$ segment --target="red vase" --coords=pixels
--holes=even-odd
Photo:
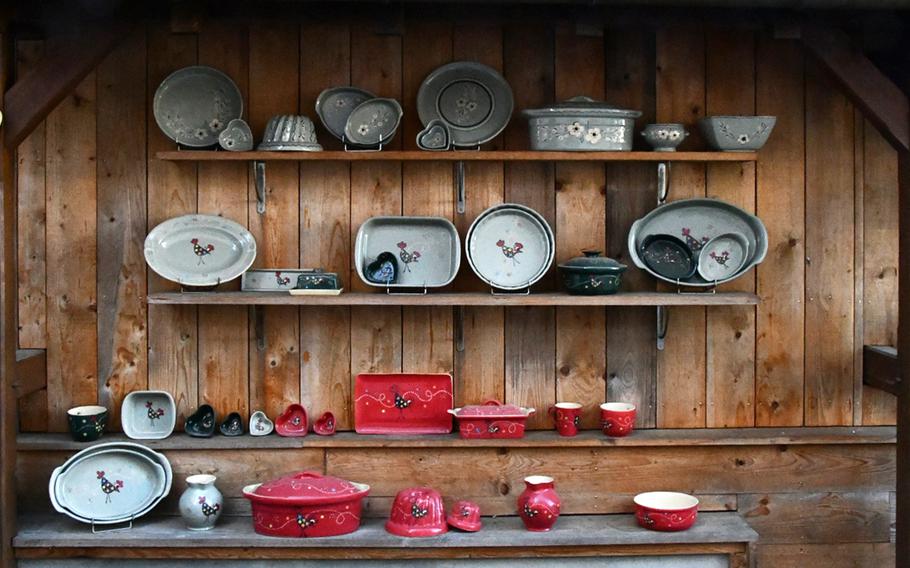
[[[554,481],[551,477],[540,475],[525,477],[526,488],[518,499],[518,512],[524,523],[527,530],[538,532],[549,531],[555,523],[560,513],[560,499],[554,488]]]

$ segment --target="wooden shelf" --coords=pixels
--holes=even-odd
[[[241,152],[184,150],[156,152],[156,157],[161,160],[180,161],[404,161],[583,161],[587,162],[604,161],[635,162],[753,162],[757,160],[757,152],[655,152],[651,151],[621,152],[552,152],[530,151],[468,151],[446,152],[409,151],[352,152],[336,151],[308,152]]]
[[[522,439],[509,439],[463,440],[455,433],[447,435],[408,436],[362,435],[351,432],[342,432],[330,437],[323,437],[312,434],[302,438],[288,438],[275,435],[256,437],[248,435],[237,437],[216,436],[206,439],[196,438],[179,433],[162,440],[140,440],[144,445],[160,451],[186,451],[305,448],[519,448],[589,448],[612,447],[721,446],[810,445],[894,444],[896,440],[896,428],[889,426],[876,427],[741,428],[719,429],[642,429],[625,438],[608,438],[599,431],[585,431],[572,438],[561,437],[553,431],[531,431]],[[93,445],[74,441],[66,434],[25,433],[17,436],[18,451],[77,451]],[[97,443],[132,441],[122,434],[105,434]]]
[[[19,518],[19,531],[12,542],[18,557],[70,556],[75,553],[92,556],[153,558],[186,554],[204,557],[281,557],[291,553],[298,557],[313,557],[325,554],[338,555],[341,549],[355,549],[358,556],[382,557],[387,555],[398,558],[414,556],[495,555],[497,549],[514,556],[530,556],[552,547],[561,547],[562,555],[578,555],[578,549],[604,548],[619,547],[644,547],[627,551],[642,555],[668,553],[667,546],[678,553],[699,551],[695,547],[710,545],[703,553],[732,553],[758,539],[757,533],[735,512],[700,513],[697,523],[690,530],[679,532],[655,532],[638,527],[632,514],[563,516],[549,533],[526,532],[519,517],[483,518],[483,530],[476,533],[450,532],[433,538],[403,538],[385,532],[383,519],[366,519],[358,531],[346,535],[324,538],[285,538],[261,536],[253,531],[251,518],[246,516],[223,517],[214,529],[204,532],[188,531],[179,517],[154,517],[138,519],[131,530],[93,534],[90,527],[76,522],[62,515],[38,515]]]
[[[683,294],[650,292],[630,292],[604,296],[576,296],[563,293],[534,293],[527,295],[494,295],[487,292],[451,292],[419,294],[397,294],[352,292],[333,296],[295,296],[279,292],[166,292],[149,294],[148,304],[231,305],[377,306],[737,306],[758,305],[759,297],[755,294],[740,292],[702,293]]]

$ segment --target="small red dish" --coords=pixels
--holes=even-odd
[[[461,500],[456,502],[447,518],[448,525],[466,532],[478,532],[482,527],[481,517],[479,505],[473,502],[465,500]]]
[[[448,531],[442,498],[436,490],[421,487],[404,489],[398,492],[392,505],[390,517],[385,526],[389,533],[404,537],[430,537],[442,534]]]
[[[669,532],[686,530],[696,522],[699,500],[695,497],[684,493],[659,491],[638,494],[633,498],[636,506],[636,517],[638,524],[644,528],[651,530]]]
[[[360,373],[355,380],[354,405],[354,430],[360,434],[440,434],[452,432],[452,419],[447,413],[453,406],[452,376],[445,373]]]
[[[506,439],[523,437],[527,418],[535,409],[522,407],[512,404],[503,404],[497,400],[488,400],[482,405],[471,405],[448,411],[458,419],[460,436],[465,439],[486,439],[493,438]]]
[[[308,429],[308,422],[306,410],[299,404],[293,403],[279,416],[275,419],[275,430],[278,435],[288,437],[301,437],[306,436]]]
[[[314,422],[313,429],[314,433],[321,436],[330,436],[334,434],[336,430],[336,423],[335,418],[332,412],[326,411]]]

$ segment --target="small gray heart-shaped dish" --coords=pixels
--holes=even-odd
[[[431,151],[444,151],[449,149],[451,144],[451,139],[449,131],[445,123],[438,119],[434,119],[427,124],[426,128],[417,135],[417,144],[420,149]]]
[[[253,149],[253,138],[251,130],[248,124],[243,119],[234,119],[229,122],[225,128],[218,136],[219,144],[223,149],[230,151],[249,151]]]
[[[263,411],[257,410],[251,415],[249,423],[249,431],[252,436],[264,436],[270,434],[274,429],[274,424],[266,415]]]

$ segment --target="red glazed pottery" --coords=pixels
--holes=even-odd
[[[345,534],[358,530],[360,523],[362,499],[369,493],[370,486],[324,475],[315,472],[305,471],[261,484],[249,485],[243,489],[243,496],[251,501],[254,530],[259,534],[282,537],[323,537]]]
[[[658,531],[681,531],[690,528],[696,520],[699,501],[693,496],[684,493],[657,491],[638,494],[633,499],[636,506],[636,518],[639,525],[647,529]]]
[[[360,373],[355,380],[354,405],[354,424],[356,432],[362,434],[440,434],[452,432],[452,421],[447,412],[453,407],[453,391],[451,375],[443,373]]]
[[[336,423],[335,418],[332,412],[326,411],[316,420],[313,426],[313,430],[317,435],[326,436],[334,435],[336,428]]]
[[[472,405],[448,411],[458,419],[460,436],[465,439],[506,438],[523,438],[527,418],[536,409],[521,407],[511,404],[503,404],[496,400],[490,400],[481,405]]]
[[[540,475],[534,475],[525,478],[526,488],[518,499],[518,512],[524,523],[527,530],[537,532],[549,531],[555,523],[560,513],[561,502],[554,488],[554,481],[552,477]]]
[[[549,408],[549,413],[554,422],[555,428],[560,435],[569,437],[577,435],[579,428],[581,415],[582,405],[578,403],[564,402],[559,402]]]
[[[442,534],[448,531],[442,498],[438,492],[430,488],[408,488],[398,492],[393,503],[389,519],[385,526],[387,532],[404,537],[430,537]]]
[[[600,405],[601,413],[601,423],[604,435],[614,437],[622,437],[631,433],[633,429],[636,416],[636,407],[628,403],[614,402],[612,403],[605,403]]]
[[[469,532],[474,532],[479,531],[482,527],[479,505],[473,502],[465,500],[461,500],[456,502],[447,518],[448,524],[455,528]]]
[[[293,403],[279,416],[275,419],[275,430],[278,435],[288,437],[299,437],[306,436],[308,429],[308,422],[306,410],[299,404]]]

